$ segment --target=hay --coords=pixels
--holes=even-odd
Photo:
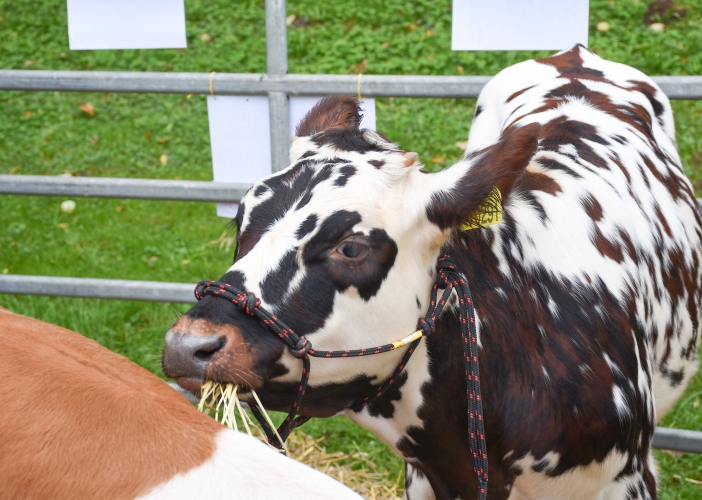
[[[318,470],[341,482],[367,499],[374,500],[398,500],[402,497],[403,491],[401,487],[402,470],[394,477],[390,472],[378,470],[369,453],[363,451],[354,443],[356,449],[348,454],[341,452],[329,453],[322,444],[326,437],[314,438],[298,430],[288,438],[288,456],[302,463]]]
[[[388,471],[379,471],[367,452],[362,451],[355,442],[356,449],[348,454],[341,452],[329,453],[322,444],[326,437],[314,438],[298,430],[289,436],[286,446],[288,456],[341,482],[365,498],[372,500],[399,500],[402,496],[403,492],[400,486],[402,471],[394,478]],[[201,388],[201,399],[197,410],[212,416],[219,422],[234,430],[238,430],[236,410],[247,433],[267,442],[265,435],[252,420],[247,411],[242,408],[237,395],[238,387],[234,384],[223,384],[210,381],[204,381]],[[263,406],[259,404],[264,416],[275,429]],[[259,397],[252,391],[257,402]]]

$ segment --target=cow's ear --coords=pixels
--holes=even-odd
[[[349,130],[358,129],[362,118],[360,104],[359,100],[355,97],[348,95],[326,97],[321,100],[311,109],[297,126],[296,131],[296,136],[311,136],[317,133],[332,129],[347,129]]]
[[[430,221],[436,224],[443,230],[459,226],[476,214],[479,208],[488,197],[495,187],[499,189],[503,200],[508,197],[516,180],[522,173],[536,152],[541,126],[535,123],[518,128],[507,129],[496,143],[482,150],[472,153],[450,168],[435,175],[427,207],[427,215]]]

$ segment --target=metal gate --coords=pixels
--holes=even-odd
[[[205,73],[167,73],[55,71],[27,70],[0,70],[0,90],[196,94],[239,95],[263,95],[269,98],[271,133],[271,158],[274,172],[287,167],[289,151],[288,96],[314,96],[336,94],[360,94],[373,97],[476,98],[491,76],[456,76],[366,75],[362,77],[353,75],[287,74],[286,0],[265,0],[266,24],[267,74]],[[237,203],[250,186],[246,184],[198,181],[81,177],[62,177],[0,174],[0,194],[220,202]],[[183,283],[0,274],[0,294],[17,294],[192,303],[194,284]],[[653,443],[656,448],[702,453],[702,432],[675,429],[657,428]],[[654,76],[653,79],[670,99],[702,100],[702,76]]]

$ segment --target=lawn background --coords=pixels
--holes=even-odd
[[[77,199],[77,209],[68,215],[58,208],[64,198],[4,196],[0,196],[0,271],[5,273],[190,282],[218,278],[231,263],[233,249],[226,244],[232,235],[226,220],[216,217],[214,204],[94,199]],[[126,177],[210,180],[212,176],[205,96],[94,93],[4,92],[0,93],[0,173]],[[289,73],[326,73],[492,75],[508,65],[534,57],[546,56],[548,52],[454,52],[450,51],[451,7],[450,1],[367,1],[337,0],[333,2],[288,1],[288,14],[296,17],[288,29]],[[0,69],[112,70],[133,71],[265,72],[265,26],[263,1],[186,0],[188,49],[182,50],[69,51],[68,44],[65,0],[25,2],[0,0]],[[665,31],[655,32],[642,22],[649,2],[630,0],[592,0],[590,8],[590,48],[603,57],[637,67],[649,75],[702,75],[702,0],[682,1],[688,12],[682,20],[667,20]],[[0,295],[0,306],[76,330],[159,374],[163,334],[188,305]],[[416,151],[431,170],[447,167],[462,153],[455,143],[466,139],[475,103],[472,99],[422,99],[390,98],[377,100],[377,128],[407,150]],[[396,475],[402,463],[369,433],[340,417],[308,423],[304,428],[309,434],[334,436],[326,443],[331,450],[352,450],[355,444],[374,454],[379,465]],[[678,101],[673,103],[677,126],[677,137],[683,164],[699,195],[702,187],[702,141],[697,123],[702,113],[702,102]],[[689,454],[679,457],[655,452],[661,466],[661,498],[702,498],[702,487],[683,478],[702,479],[702,457]],[[698,376],[663,425],[702,430],[699,402],[702,391],[702,378]],[[79,110],[86,102],[94,106],[94,117]],[[594,26],[605,20],[610,30],[599,33]]]

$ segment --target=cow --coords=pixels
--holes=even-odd
[[[602,59],[580,45],[557,54],[508,67],[490,80],[479,96],[465,156],[452,166],[435,174],[424,171],[416,156],[376,132],[361,129],[357,99],[344,95],[323,100],[303,119],[291,144],[289,167],[256,183],[242,200],[235,220],[238,231],[234,263],[219,281],[248,293],[316,349],[349,350],[394,342],[414,331],[428,309],[440,254],[448,254],[472,290],[489,476],[488,499],[656,499],[656,464],[650,448],[656,422],[671,408],[697,370],[700,327],[702,226],[693,191],[680,165],[670,102],[652,80],[634,68]],[[476,499],[479,487],[468,434],[467,397],[459,301],[455,294],[390,389],[367,407],[349,409],[358,399],[371,394],[393,373],[407,348],[359,358],[311,359],[310,381],[298,412],[305,417],[324,417],[340,413],[375,433],[405,460],[407,499]],[[245,399],[254,388],[266,408],[287,412],[296,396],[303,365],[264,323],[222,297],[208,294],[179,319],[167,334],[163,371],[194,392],[204,379],[239,383]],[[465,230],[464,221],[474,220],[496,187],[502,198],[502,221]]]
[[[284,498],[321,500],[331,498],[358,500],[362,498],[324,474],[283,456],[256,438],[226,428],[199,412],[178,393],[153,374],[77,333],[0,308],[0,459],[0,496],[4,499],[44,500],[127,499],[160,500],[204,498],[274,500]]]

